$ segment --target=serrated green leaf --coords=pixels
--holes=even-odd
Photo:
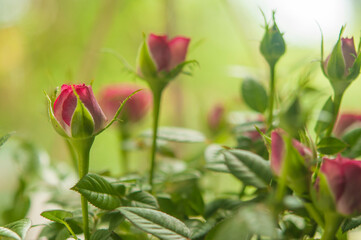
[[[253,79],[245,79],[242,84],[241,91],[244,100],[247,105],[254,110],[258,112],[262,113],[267,109],[268,103],[268,97],[266,91],[262,85],[257,81]]]
[[[165,213],[156,210],[144,208],[127,207],[123,207],[119,209],[122,214],[131,222],[138,227],[144,231],[149,233],[161,239],[168,240],[182,240],[189,239],[190,235],[190,231],[184,223],[177,219]]]
[[[332,155],[342,151],[343,150],[348,146],[346,143],[339,139],[332,137],[328,137],[321,139],[319,143],[317,145],[317,149],[320,153],[330,155]]]
[[[206,139],[204,135],[200,132],[195,130],[177,127],[160,127],[158,130],[157,138],[160,140],[172,141],[173,142],[192,143],[205,142]],[[152,137],[153,133],[151,129],[148,130],[142,133],[142,136],[147,137]]]
[[[7,237],[13,239],[20,240],[25,239],[27,231],[28,231],[31,225],[31,223],[30,219],[25,218],[6,225],[4,227],[0,227],[0,236],[3,237]]]
[[[119,199],[118,193],[110,183],[102,177],[96,174],[90,173],[79,180],[79,182],[71,189],[78,192],[87,199],[90,203],[99,208],[107,210],[111,210],[116,208],[120,206],[121,202],[120,197]]]
[[[98,230],[91,235],[90,240],[113,240],[112,236],[111,238],[112,232],[112,231],[105,229],[100,229]]]
[[[225,156],[226,164],[231,173],[245,184],[254,186],[258,188],[265,188],[270,182],[272,178],[272,174],[269,162],[257,155],[251,152],[243,150],[226,150],[222,152]]]
[[[211,144],[206,148],[205,152],[206,168],[212,171],[229,173],[231,172],[229,170],[225,163],[225,158],[221,151],[225,150],[219,145],[215,144]]]
[[[204,236],[215,226],[217,222],[216,219],[212,219],[214,218],[210,219],[205,222],[198,221],[196,220],[193,221],[190,227],[192,233],[191,235],[191,239],[196,239],[200,238]]]
[[[142,207],[147,208],[158,209],[159,207],[157,200],[154,196],[147,192],[143,191],[135,191],[137,192],[133,192],[128,195],[127,196],[128,199],[131,200],[131,205],[134,207]]]
[[[20,236],[13,231],[12,231],[9,229],[2,227],[0,227],[0,237],[6,237],[12,239],[18,240],[22,240]]]
[[[357,227],[361,225],[361,216],[353,218],[349,219],[346,219],[342,225],[342,227],[341,228],[343,233],[344,233]]]
[[[67,211],[61,210],[48,210],[50,211],[45,211],[41,213],[41,216],[50,220],[64,225],[67,229],[66,231],[72,235],[73,235],[74,239],[77,239],[76,235],[72,229],[69,225],[65,220],[65,218],[70,218],[74,215],[72,213]],[[66,234],[67,233],[63,233],[64,237]]]

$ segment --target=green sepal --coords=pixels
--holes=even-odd
[[[326,67],[327,69],[327,75],[330,80],[332,85],[334,85],[334,82],[343,79],[345,75],[345,68],[346,68],[342,51],[341,36],[344,30],[344,26],[343,26],[340,31],[338,40],[332,51]]]
[[[284,157],[284,161],[282,172],[286,170],[287,182],[288,186],[300,197],[305,197],[309,195],[309,186],[311,179],[311,174],[306,165],[305,160],[295,148],[292,143],[292,141],[289,137],[283,136],[283,141],[284,139],[286,151]]]
[[[163,80],[164,78],[166,82],[168,82],[173,79],[180,74],[185,66],[190,65],[199,65],[198,61],[194,60],[187,60],[189,61],[185,61],[179,64],[174,68],[171,71],[167,72],[162,72],[161,76],[162,76]],[[191,74],[190,73],[184,72],[183,73],[187,74]]]
[[[71,136],[74,138],[87,138],[93,136],[94,130],[94,121],[89,111],[84,105],[81,101],[77,95],[77,105],[74,111],[71,121]]]
[[[311,189],[311,195],[313,202],[318,209],[322,212],[334,212],[336,211],[335,200],[332,193],[331,192],[325,175],[321,172],[319,172],[318,177],[318,179],[315,185]]]
[[[63,128],[59,123],[55,117],[53,110],[53,103],[51,99],[48,94],[44,91],[45,96],[46,95],[48,102],[48,109],[49,117],[53,126],[57,133],[66,138],[67,138],[71,137],[65,132]]]
[[[143,78],[148,81],[148,79],[152,79],[156,78],[158,73],[157,68],[150,54],[149,48],[147,42],[146,43],[146,38],[144,35],[143,40],[143,42],[139,49],[137,59],[137,71],[140,72]]]

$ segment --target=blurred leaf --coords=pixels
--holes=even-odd
[[[205,236],[216,224],[217,222],[214,218],[210,219],[205,222],[204,222],[197,220],[190,220],[186,222],[187,225],[190,229],[192,234],[191,235],[191,239],[198,239]]]
[[[11,136],[12,134],[13,136],[13,133],[9,133],[1,137],[0,138],[0,148]]]
[[[207,204],[205,210],[204,216],[205,218],[209,218],[213,216],[219,209],[228,210],[232,211],[239,207],[242,203],[242,201],[241,200],[231,199],[217,199]]]
[[[304,128],[306,123],[306,118],[304,110],[303,112],[301,106],[299,99],[299,97],[296,97],[291,103],[288,107],[288,108],[281,112],[280,117],[280,127],[293,136],[297,136],[299,131]]]
[[[230,172],[228,168],[225,163],[225,158],[221,151],[225,150],[219,145],[215,144],[211,144],[206,148],[205,152],[206,168],[212,171],[229,173]]]
[[[25,239],[27,231],[28,231],[31,225],[31,223],[30,219],[25,218],[6,225],[2,227],[0,227],[0,237],[6,237],[12,239],[20,240]]]
[[[135,207],[142,207],[147,208],[158,209],[159,207],[157,200],[154,196],[147,192],[143,191],[135,191],[137,192],[133,192],[127,195],[127,198],[132,201],[132,206]]]
[[[208,240],[232,240],[249,239],[255,234],[265,236],[274,239],[276,232],[275,230],[276,228],[269,210],[262,205],[252,205],[250,206],[244,207],[238,210],[236,214],[230,218],[227,219],[216,225],[216,227],[211,230],[205,239]]]
[[[317,145],[317,149],[320,153],[328,155],[333,155],[339,152],[340,152],[348,146],[345,142],[339,139],[332,137],[328,137],[321,139],[319,143]]]
[[[116,234],[112,231],[105,229],[100,229],[96,231],[91,235],[90,240],[116,240],[121,239],[119,240],[123,239],[121,238]]]
[[[93,173],[89,173],[79,180],[79,182],[73,187],[71,189],[78,192],[86,198],[90,203],[99,208],[107,210],[111,210],[116,208],[120,206],[121,202],[118,193],[110,183],[102,177]]]
[[[361,225],[361,216],[359,216],[354,218],[348,219],[346,219],[342,225],[342,227],[341,228],[343,233],[344,233],[357,227]]]
[[[321,110],[315,127],[315,131],[317,135],[320,135],[326,130],[330,127],[333,119],[334,111],[334,106],[331,96],[326,102]]]
[[[258,112],[262,113],[267,109],[268,101],[268,97],[266,91],[262,85],[257,81],[253,79],[247,78],[249,79],[244,79],[242,84],[241,91],[244,100],[249,107]]]
[[[346,133],[342,138],[343,141],[348,144],[348,147],[342,153],[342,155],[347,157],[350,158],[356,158],[361,155],[361,128],[356,128],[358,129],[354,129]]]
[[[257,155],[253,153],[243,150],[224,150],[223,153],[225,157],[227,167],[228,167],[231,173],[245,184],[254,186],[258,188],[263,188],[267,187],[270,182],[272,178],[272,174],[269,162]]]
[[[188,239],[190,236],[190,231],[184,223],[173,217],[165,213],[156,210],[144,208],[127,207],[123,207],[119,209],[122,214],[130,221],[135,225],[141,229],[161,239],[166,239],[179,240]]]
[[[50,211],[45,211],[41,213],[41,216],[50,220],[64,225],[67,229],[74,237],[76,240],[77,238],[74,232],[67,222],[66,223],[65,218],[69,218],[73,216],[74,215],[70,212],[62,210],[48,210]]]
[[[124,220],[125,219],[123,215],[121,214],[119,210],[115,210],[117,211],[112,211],[106,212],[102,218],[102,222],[109,222],[109,226],[108,229],[112,231],[116,229]]]
[[[158,133],[157,138],[163,140],[176,142],[189,143],[205,142],[205,136],[200,132],[195,130],[177,127],[161,127],[158,129]],[[152,137],[153,134],[151,129],[148,130],[142,133],[142,136],[147,137]]]

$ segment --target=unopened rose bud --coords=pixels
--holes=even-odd
[[[100,91],[100,104],[104,112],[108,119],[112,119],[115,115],[122,102],[130,95],[142,87],[132,84],[117,84],[108,86]],[[138,93],[130,98],[127,103],[122,110],[119,116],[120,119],[125,121],[134,123],[139,121],[144,118],[144,117],[148,111],[152,101],[152,96],[150,90],[143,90]]]
[[[324,158],[320,171],[319,181],[316,185],[316,202],[318,201],[321,208],[328,207],[328,211],[332,210],[332,209],[343,215],[353,215],[361,213],[361,191],[358,190],[361,183],[361,161],[345,158],[340,155],[335,159]]]
[[[220,128],[222,121],[224,117],[225,110],[223,105],[222,104],[218,104],[214,106],[213,107],[209,112],[207,118],[208,126],[209,128],[212,132],[216,132]]]
[[[345,38],[341,37],[344,28],[342,28],[340,32],[339,38],[331,53],[322,63],[323,71],[325,75],[329,80],[336,93],[342,93],[355,78],[359,75],[361,62],[360,61],[360,51],[356,52],[354,41],[353,37],[349,38]]]
[[[275,21],[275,13],[273,13],[273,26],[271,27],[269,26],[267,22],[266,21],[265,29],[265,33],[261,42],[260,49],[261,52],[265,59],[266,59],[270,66],[274,66],[276,63],[285,52],[286,50],[286,46],[285,42],[283,38],[283,35],[278,28],[278,27]]]
[[[309,186],[311,178],[311,172],[309,169],[313,156],[312,151],[301,143],[294,139],[290,140],[291,144],[286,144],[286,141],[284,139],[285,134],[282,133],[281,130],[274,130],[271,134],[271,168],[275,175],[280,176],[283,174],[286,174],[287,183],[291,189],[301,196],[309,192]]]
[[[341,137],[348,131],[357,127],[361,127],[361,114],[347,113],[342,113],[338,118],[337,123],[333,131],[336,137]]]
[[[88,138],[93,136],[101,130],[102,130],[106,122],[106,118],[102,110],[96,100],[93,93],[91,86],[86,86],[84,83],[79,85],[63,85],[61,88],[61,92],[55,101],[51,112],[52,122],[56,130],[66,136],[72,138]],[[76,94],[73,93],[75,89]]]
[[[176,37],[170,40],[169,41],[167,35],[160,35],[150,34],[148,38],[144,40],[144,41],[140,48],[138,53],[137,64],[137,69],[138,75],[148,81],[152,81],[154,79],[159,79],[171,77],[175,77],[182,69],[175,69],[185,61],[190,40],[189,38],[183,37]],[[174,74],[169,75],[170,71],[171,72],[175,70],[177,70]]]

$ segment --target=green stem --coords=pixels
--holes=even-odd
[[[312,203],[306,202],[305,201],[304,205],[306,209],[309,214],[317,224],[323,228],[325,225],[324,220],[320,213],[319,212],[314,206]]]
[[[120,142],[119,140],[120,148],[120,172],[124,174],[127,174],[129,171],[129,162],[128,155],[129,157],[128,151],[126,145],[129,139],[129,132],[128,127],[129,129],[129,124],[123,123],[125,124],[121,123],[119,125],[119,136]]]
[[[154,183],[154,179],[155,165],[156,165],[155,161],[157,145],[157,141],[158,126],[160,109],[161,97],[162,93],[162,89],[159,89],[153,88],[153,137],[152,141],[151,158],[151,165],[149,177],[149,183],[151,187],[151,191],[153,191]]]
[[[70,154],[71,156],[72,163],[74,168],[76,172],[78,172],[77,157],[76,153],[71,143],[67,138],[66,140],[65,140]]]
[[[94,137],[89,138],[76,140],[77,139],[71,139],[70,141],[76,153],[78,160],[78,167],[79,177],[80,179],[86,175],[88,173],[89,169],[89,158],[90,150],[94,140]],[[82,195],[81,198],[82,213],[83,219],[83,228],[85,240],[88,240],[90,236],[89,229],[88,203],[86,199]]]
[[[330,126],[326,134],[327,137],[331,136],[334,126],[337,120],[340,107],[343,95],[343,92],[339,94],[335,94],[334,99],[334,103],[333,101],[334,107],[334,109],[332,121]]]
[[[339,214],[335,213],[326,213],[325,216],[325,226],[323,235],[321,239],[322,240],[333,240],[337,239],[336,236],[336,234],[343,220],[343,219]]]
[[[273,119],[273,113],[275,97],[275,64],[270,64],[270,83],[269,87],[270,91],[269,96],[269,102],[268,123],[268,127],[271,131],[272,127]]]

